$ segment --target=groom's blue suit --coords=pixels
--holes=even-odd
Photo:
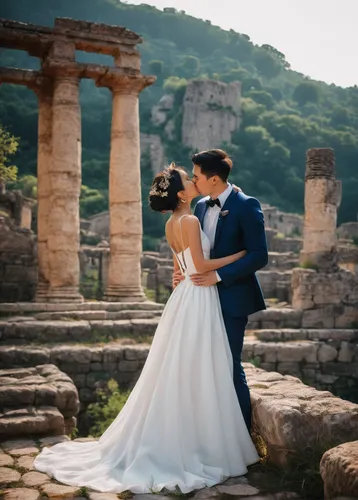
[[[265,308],[265,304],[260,286],[255,275],[256,271],[264,267],[268,261],[268,256],[263,214],[259,202],[254,198],[233,190],[228,197],[221,210],[216,229],[214,246],[211,252],[211,258],[219,258],[233,254],[242,250],[247,250],[247,255],[241,259],[218,270],[221,281],[217,284],[223,316],[233,358],[234,368],[234,384],[246,424],[250,430],[251,422],[251,411],[250,396],[245,374],[241,364],[241,356],[248,315]],[[200,221],[202,227],[207,208],[206,199],[204,198],[198,202],[195,208],[195,214]]]

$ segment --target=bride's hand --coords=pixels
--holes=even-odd
[[[243,192],[242,189],[234,184],[232,184],[232,186],[234,190],[234,191],[239,192]]]

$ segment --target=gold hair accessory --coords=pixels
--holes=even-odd
[[[152,196],[167,197],[168,195],[168,190],[170,183],[170,173],[165,171],[164,173],[163,171],[163,175],[159,182],[150,190],[149,195]]]

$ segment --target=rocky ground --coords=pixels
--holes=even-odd
[[[13,440],[0,443],[0,500],[43,500],[47,499],[90,500],[107,500],[130,499],[133,495],[127,491],[123,494],[103,493],[94,492],[86,488],[79,488],[62,485],[45,474],[33,470],[33,460],[43,446],[50,446],[69,439],[66,435],[36,440]],[[252,480],[245,477],[237,478],[231,478],[216,487],[200,490],[191,494],[196,500],[206,500],[220,497],[257,500],[299,500],[300,496],[293,492],[275,492],[270,492],[265,488],[257,485],[260,473],[256,470],[251,474]],[[134,496],[138,500],[168,500],[168,496],[162,494],[154,493],[153,494],[139,495]]]

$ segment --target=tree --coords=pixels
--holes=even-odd
[[[15,181],[17,177],[17,167],[13,165],[8,165],[9,157],[15,154],[17,150],[18,146],[18,139],[11,135],[0,123],[0,185],[10,181]]]
[[[303,106],[308,103],[318,103],[320,95],[318,87],[314,82],[308,82],[303,82],[297,85],[293,93],[293,98],[298,104]]]
[[[264,44],[260,47],[265,50],[280,64],[287,69],[291,68],[290,67],[290,65],[286,60],[285,55],[270,45],[266,44]]]
[[[271,79],[275,77],[280,73],[282,69],[282,65],[272,56],[270,52],[266,51],[267,50],[257,48],[253,53],[253,57],[256,67],[260,74],[268,79]]]
[[[263,105],[268,109],[272,109],[274,105],[274,100],[271,94],[265,91],[261,90],[251,90],[246,94],[248,98],[250,98],[256,102]]]
[[[157,76],[161,76],[163,72],[163,61],[157,60],[152,60],[149,62],[149,66],[150,72]]]

